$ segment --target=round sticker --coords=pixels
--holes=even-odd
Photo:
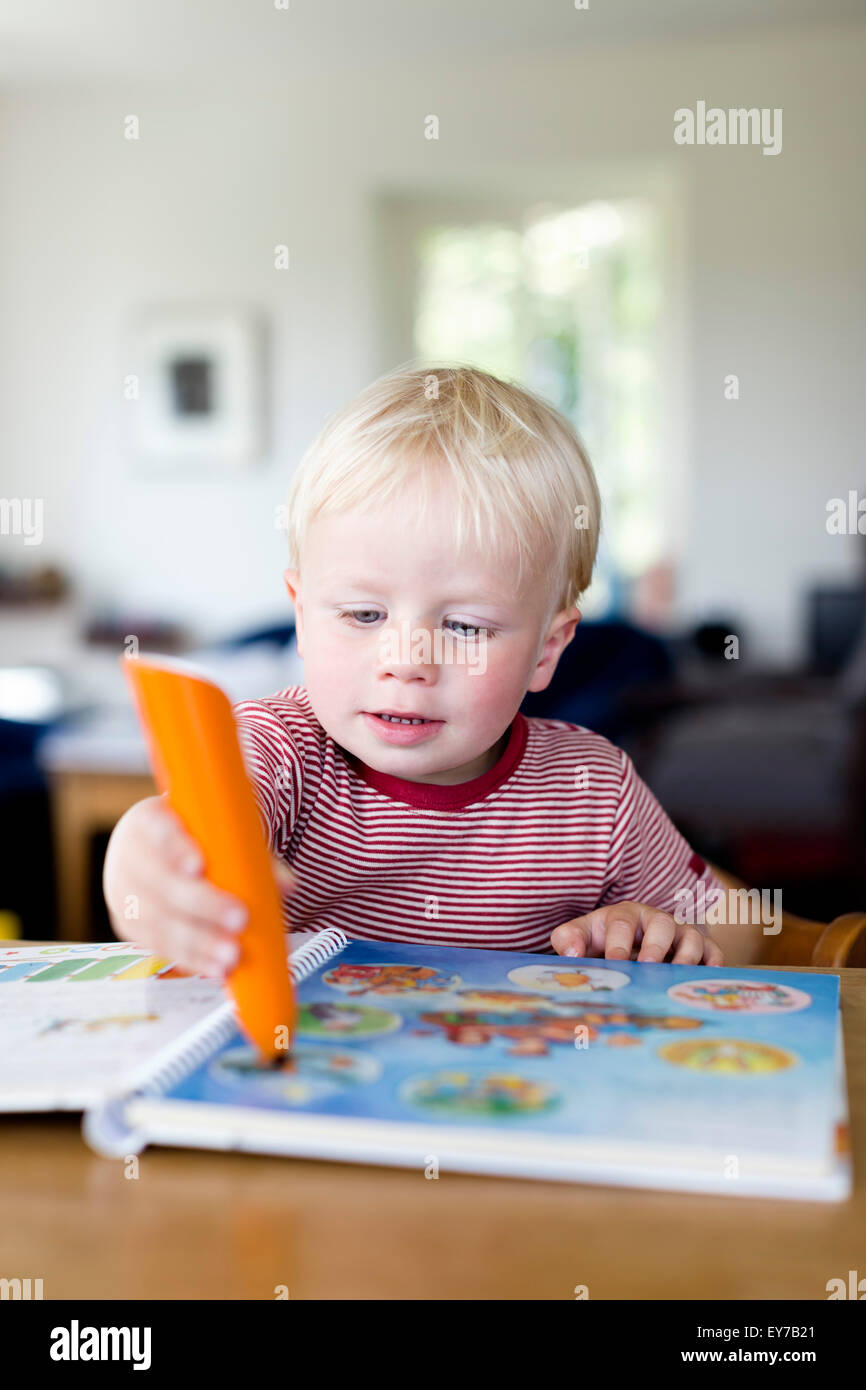
[[[630,977],[621,971],[600,967],[590,967],[583,964],[573,966],[563,962],[555,965],[535,965],[520,967],[508,972],[508,977],[513,983],[549,994],[572,997],[582,994],[593,994],[619,990],[630,983]]]
[[[456,974],[448,974],[430,966],[391,964],[385,965],[363,964],[340,964],[324,974],[322,978],[323,983],[352,997],[373,996],[400,996],[404,1001],[416,997],[424,1000],[433,995],[448,991],[461,984],[461,977]]]
[[[429,1075],[408,1080],[401,1089],[401,1096],[406,1103],[431,1111],[456,1116],[479,1117],[534,1113],[554,1108],[562,1102],[560,1092],[549,1083],[506,1072],[479,1075],[457,1070],[440,1070]]]
[[[812,997],[803,991],[789,986],[756,980],[718,979],[713,976],[680,983],[668,989],[668,996],[679,1003],[713,1013],[766,1014],[790,1012],[809,1007]]]
[[[543,993],[534,994],[521,989],[511,990],[466,987],[457,991],[454,999],[451,1003],[452,1007],[464,1010],[482,1009],[491,1012],[506,1014],[519,1013],[535,1010],[551,1013],[558,1012],[559,1003]]]
[[[332,1048],[299,1047],[294,1050],[281,1066],[272,1066],[263,1060],[256,1049],[246,1046],[238,1046],[230,1049],[212,1063],[208,1071],[212,1079],[229,1088],[241,1086],[246,1094],[251,1086],[260,1095],[278,1098],[286,1103],[301,1105],[348,1087],[375,1081],[381,1073],[381,1064],[370,1055],[336,1051]]]
[[[369,1037],[393,1032],[401,1026],[401,1016],[390,1011],[354,1003],[324,1001],[302,1005],[299,1011],[297,1027],[298,1035],[326,1039],[354,1038]]]
[[[670,1063],[699,1072],[726,1075],[753,1075],[777,1072],[796,1064],[797,1058],[793,1053],[781,1048],[748,1040],[732,1039],[708,1039],[700,1041],[681,1041],[664,1045],[658,1051],[659,1056]]]

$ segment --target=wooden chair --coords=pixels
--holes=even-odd
[[[726,965],[768,967],[792,965],[835,968],[844,967],[866,967],[866,911],[844,914],[828,924],[797,917],[783,910],[781,931],[773,935],[764,934],[761,924],[729,924],[708,926],[708,932],[719,944],[724,953]],[[748,889],[746,884],[710,864],[712,871],[727,890]]]

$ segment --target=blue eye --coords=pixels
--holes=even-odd
[[[446,620],[446,626],[450,626],[453,629],[463,629],[463,631],[456,631],[455,635],[462,637],[468,640],[475,640],[482,634],[488,638],[492,638],[494,634],[493,628],[484,627],[463,622],[460,620]]]
[[[369,626],[383,615],[377,610],[370,610],[358,609],[356,610],[340,610],[338,614],[340,619],[353,621],[363,626]]]

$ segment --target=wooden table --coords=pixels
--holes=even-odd
[[[573,1299],[575,1286],[587,1284],[590,1299],[826,1299],[826,1281],[854,1270],[866,1277],[866,1184],[860,1171],[849,1203],[830,1204],[680,1194],[446,1174],[432,1182],[416,1171],[215,1152],[149,1149],[141,1155],[139,1179],[126,1179],[122,1162],[99,1158],[84,1145],[77,1116],[0,1117],[0,1276],[41,1278],[46,1299],[273,1299],[276,1285],[286,1285],[293,1299]],[[866,972],[847,968],[841,977],[854,1162],[866,1152]]]

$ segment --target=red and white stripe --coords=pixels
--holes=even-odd
[[[712,887],[717,881],[668,818],[624,752],[599,735],[575,724],[516,715],[506,748],[495,767],[469,783],[443,787],[397,779],[350,761],[317,721],[304,687],[291,687],[265,699],[239,702],[234,708],[242,749],[271,848],[291,864],[299,880],[290,905],[292,930],[317,931],[337,925],[353,938],[550,953],[552,929],[601,905],[627,900],[646,902],[673,913],[677,891],[692,890],[699,878]]]

